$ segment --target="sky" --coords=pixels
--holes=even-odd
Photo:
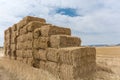
[[[57,25],[63,27],[71,28],[73,37],[74,36],[77,36],[81,38],[82,42],[82,45],[86,45],[105,44],[116,44],[120,43],[120,4],[120,0],[0,0],[0,46],[3,46],[4,38],[4,30],[16,23],[24,17],[30,15],[28,16],[33,16],[42,18],[46,19],[47,23],[51,23],[55,25]]]

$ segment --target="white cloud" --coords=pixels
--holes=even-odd
[[[69,27],[72,29],[73,33],[73,35],[76,35],[82,38],[83,42],[83,44],[95,44],[106,43],[108,44],[119,43],[120,39],[119,37],[120,31],[119,27],[120,23],[119,24],[120,18],[120,10],[119,0],[79,0],[73,1],[75,0],[48,0],[50,1],[44,0],[21,0],[9,0],[11,1],[5,0],[0,0],[0,27],[1,25],[0,32],[0,46],[3,42],[3,34],[4,30],[11,26],[15,23],[19,21],[22,17],[29,15],[31,15],[41,17],[47,19],[48,22],[51,23],[61,26]],[[69,16],[56,13],[55,10],[58,8],[71,8],[76,9],[78,14],[83,16],[69,17],[71,16]],[[75,31],[77,32],[74,32]]]

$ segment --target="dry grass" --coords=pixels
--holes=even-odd
[[[3,59],[3,57],[0,61],[0,66],[1,64],[3,68],[4,66],[4,69],[8,71],[9,73],[13,74],[16,79],[17,80],[60,80],[58,79],[49,73],[40,69],[36,69],[31,67],[28,65],[22,63],[18,61],[11,60],[7,59]]]
[[[105,79],[101,79],[104,80],[120,80],[120,68],[119,70],[120,66],[120,47],[98,47],[96,48],[97,54],[97,63],[99,67],[100,68],[98,69],[102,71],[98,71],[97,72],[99,76],[100,77]],[[104,76],[109,76],[107,78]]]
[[[109,57],[116,57],[120,58],[120,46],[116,46],[118,47],[98,47],[96,48],[97,54],[97,56],[103,56],[106,57],[104,56]]]

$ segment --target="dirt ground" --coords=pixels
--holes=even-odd
[[[96,47],[97,54],[96,55],[97,68],[96,71],[97,69],[96,73],[92,74],[91,75],[86,77],[87,78],[83,80],[120,80],[120,47]],[[1,57],[0,59],[0,80],[20,80],[18,79],[17,79],[15,75],[10,73],[9,72],[7,69],[2,66],[3,62],[1,61],[3,61]],[[7,62],[8,64],[7,59],[4,64],[6,63],[8,66]],[[54,80],[52,79],[44,79],[47,80]],[[1,51],[0,51],[1,54],[3,52]],[[58,79],[53,79],[56,80]],[[1,56],[3,56],[2,54]],[[27,71],[23,71],[25,72]],[[23,73],[25,74],[27,73]],[[47,75],[49,75],[48,73]]]

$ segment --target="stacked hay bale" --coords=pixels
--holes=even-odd
[[[4,34],[4,38],[5,42],[4,43],[5,55],[7,56],[11,56],[11,49],[10,51],[11,47],[10,49],[11,43],[11,27],[10,27],[6,30],[5,30]]]
[[[32,65],[33,57],[33,33],[34,29],[38,28],[46,22],[45,20],[41,18],[33,17],[27,16],[29,17],[26,17],[18,23],[17,24],[17,31],[19,36],[17,37],[17,41],[16,52],[17,60],[19,60],[25,63]]]
[[[29,17],[26,17],[18,23],[9,29],[5,31],[5,54],[18,60],[31,65],[34,67],[43,69],[51,73],[62,80],[77,80],[86,75],[89,73],[94,72],[95,68],[93,68],[96,64],[96,52],[95,48],[87,47],[79,47],[81,46],[81,42],[80,38],[72,36],[71,35],[71,31],[69,28],[65,28],[49,24],[47,24],[45,20],[40,18],[33,17],[27,16]],[[8,45],[8,43],[10,45],[10,49]],[[9,53],[10,50],[10,55]]]

